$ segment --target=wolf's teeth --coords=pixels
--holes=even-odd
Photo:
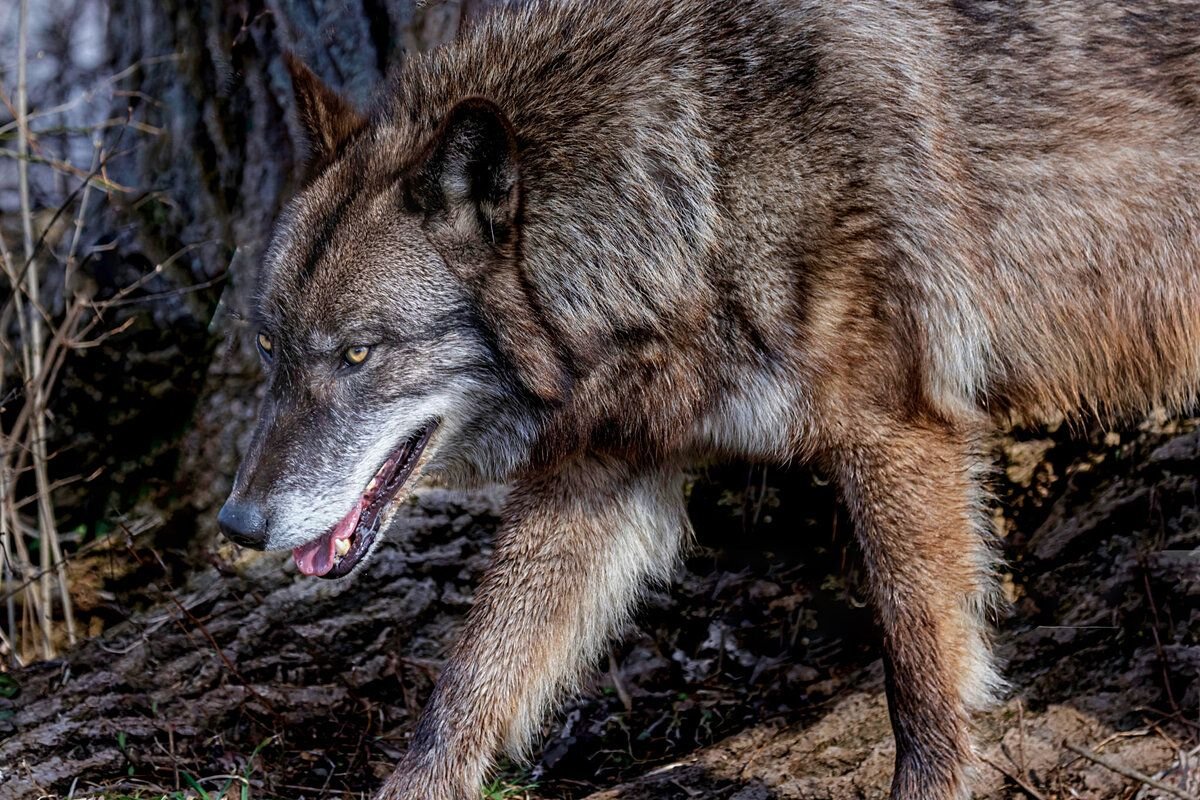
[[[378,484],[378,476],[373,477],[368,485],[367,490],[369,492],[374,490]]]
[[[335,542],[335,550],[338,555],[343,557],[350,551],[351,544],[349,539],[337,539]]]

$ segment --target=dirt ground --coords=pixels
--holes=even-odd
[[[0,701],[0,799],[197,796],[196,785],[218,798],[367,798],[398,758],[487,560],[502,492],[462,495],[429,488],[420,493],[381,554],[356,582],[302,580],[284,554],[244,554],[210,540],[186,541],[195,520],[168,519],[149,534],[117,536],[108,549],[75,568],[92,574],[91,615],[98,634],[58,661],[32,665],[14,675],[20,693]],[[875,632],[861,595],[854,551],[832,489],[810,471],[730,467],[700,477],[691,492],[698,541],[669,588],[655,592],[586,692],[547,724],[543,741],[529,765],[504,765],[485,797],[579,800],[771,800],[884,798],[893,759]],[[999,706],[978,720],[982,759],[977,776],[978,798],[1175,798],[1200,795],[1200,432],[1194,419],[1072,438],[1067,432],[1019,434],[998,444],[997,517],[1009,563],[1004,582],[1012,612],[999,623],[998,648],[1012,686]],[[198,551],[211,562],[204,570],[188,569]]]

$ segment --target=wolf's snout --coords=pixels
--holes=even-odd
[[[218,524],[222,534],[239,545],[260,550],[265,549],[267,537],[267,520],[263,507],[256,503],[231,496],[223,506],[218,515]]]

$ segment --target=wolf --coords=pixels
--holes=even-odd
[[[365,563],[413,482],[423,473],[455,486],[512,484],[491,566],[402,761],[378,796],[385,800],[460,800],[476,796],[497,752],[525,753],[545,714],[587,671],[650,582],[667,580],[690,532],[682,487],[685,470],[712,459],[810,460],[836,479],[854,525],[881,634],[896,752],[892,800],[947,800],[969,796],[973,753],[970,716],[1001,688],[988,640],[998,564],[986,517],[987,439],[997,425],[1064,417],[1122,418],[1160,404],[1179,410],[1197,402],[1200,369],[1200,2],[1069,0],[1041,5],[984,0],[555,1],[498,10],[442,49],[409,57],[361,112],[289,57],[298,126],[308,144],[308,176],[281,213],[260,270],[256,336],[269,384],[259,423],[218,523],[229,538],[254,549],[292,549],[299,572],[332,579]]]

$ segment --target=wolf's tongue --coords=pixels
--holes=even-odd
[[[361,515],[362,503],[353,508],[334,528],[314,541],[293,549],[294,561],[301,573],[310,576],[323,576],[333,568],[336,542],[341,539],[349,539],[354,533]]]

